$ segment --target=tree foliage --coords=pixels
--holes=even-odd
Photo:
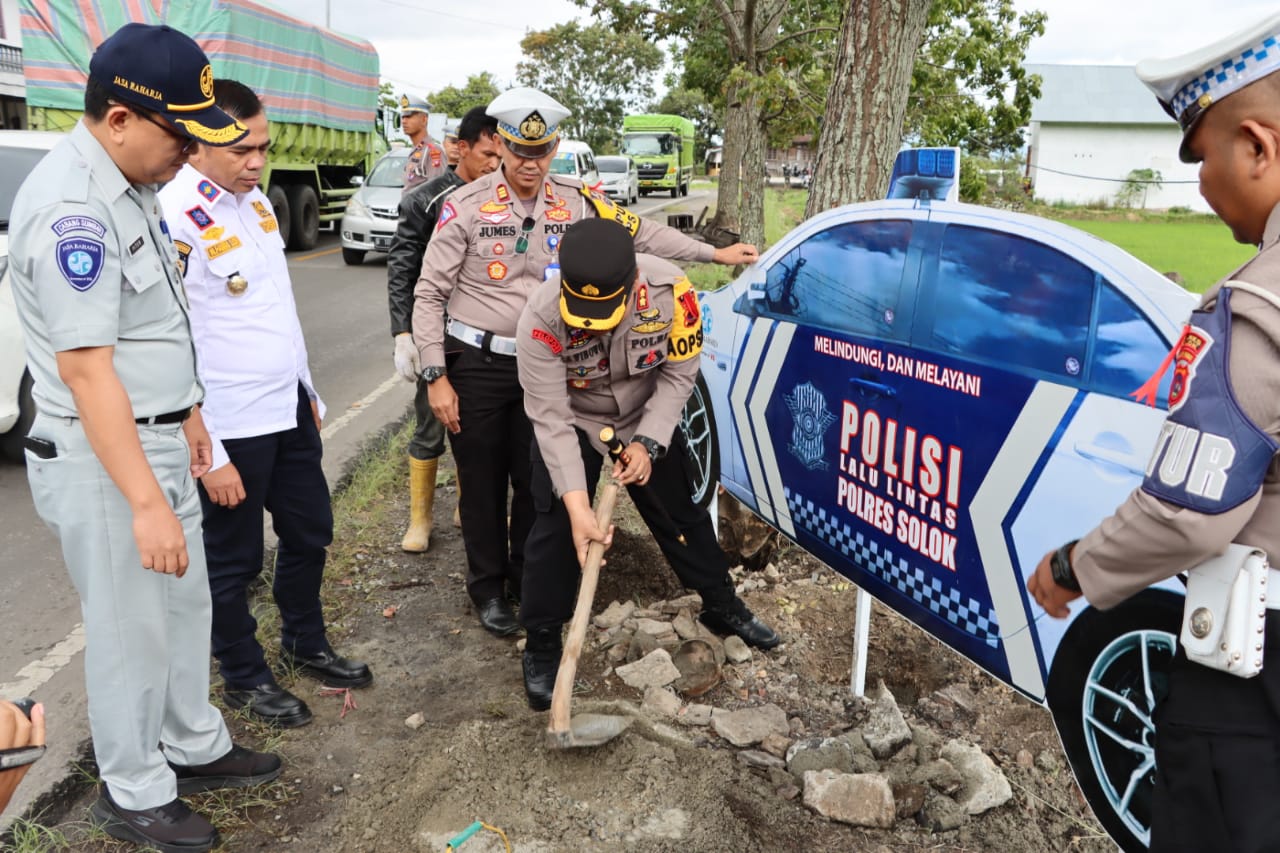
[[[903,134],[910,143],[928,146],[960,146],[969,153],[984,156],[994,152],[1015,150],[1023,144],[1021,128],[1029,122],[1032,103],[1040,96],[1039,77],[1027,74],[1022,65],[1031,39],[1044,33],[1046,14],[1038,10],[1018,15],[1012,0],[933,0],[924,41],[916,58]]]
[[[448,86],[426,97],[434,112],[457,119],[476,106],[485,106],[500,93],[499,87],[490,72],[483,72],[477,75],[470,75],[464,87]]]
[[[623,117],[628,112],[636,112],[653,98],[653,81],[663,62],[662,50],[635,32],[621,32],[602,24],[583,26],[575,21],[528,33],[520,43],[525,57],[517,66],[517,78],[522,84],[539,88],[559,101],[573,113],[562,125],[563,135],[588,142],[597,153],[616,151]]]

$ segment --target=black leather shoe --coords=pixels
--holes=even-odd
[[[274,754],[258,752],[233,744],[231,750],[219,759],[205,764],[185,766],[170,764],[177,778],[177,791],[182,796],[215,789],[249,787],[274,780],[280,775],[282,767],[280,757]]]
[[[274,683],[268,682],[249,689],[236,689],[228,688],[224,690],[224,697],[228,706],[234,709],[247,709],[249,716],[262,722],[286,728],[293,728],[303,726],[311,722],[313,717],[312,713],[303,701]]]
[[[718,634],[725,635],[733,634],[739,637],[747,644],[766,651],[780,645],[780,639],[772,629],[756,617],[740,599],[735,598],[729,605],[705,608],[698,618],[704,625]]]
[[[484,602],[477,605],[479,620],[483,627],[491,633],[500,637],[510,636],[518,632],[519,628],[515,615],[510,603],[505,598],[499,597]]]
[[[219,833],[206,819],[191,810],[182,800],[178,799],[157,807],[140,810],[131,810],[120,807],[112,800],[104,785],[98,800],[90,807],[90,820],[112,837],[136,843],[148,849],[154,849],[164,853],[202,853],[210,850],[220,842]]]
[[[533,711],[547,711],[551,704],[560,660],[562,655],[561,632],[558,627],[530,630],[522,660],[524,683],[528,704]]]
[[[286,665],[290,665],[303,674],[317,679],[326,686],[342,688],[358,688],[370,685],[374,679],[367,664],[347,659],[339,655],[329,647],[317,654],[304,656],[291,654],[288,650],[282,650],[282,658]]]

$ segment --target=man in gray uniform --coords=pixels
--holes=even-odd
[[[1280,404],[1280,68],[1280,13],[1256,26],[1183,57],[1140,62],[1137,72],[1183,129],[1181,160],[1200,163],[1200,191],[1240,242],[1259,246],[1260,254],[1207,291],[1174,352],[1176,364],[1170,392],[1170,412],[1143,484],[1102,525],[1043,557],[1027,588],[1050,616],[1066,617],[1068,603],[1083,594],[1096,608],[1111,608],[1153,583],[1191,569],[1237,543],[1264,550],[1272,567],[1280,564]],[[1156,707],[1155,775],[1150,847],[1152,851],[1280,850],[1280,679],[1280,588],[1266,592],[1265,658],[1261,672],[1249,680],[1189,661],[1180,645],[1170,670],[1167,695]],[[1157,386],[1165,365],[1148,385]]]
[[[463,537],[468,559],[467,587],[485,629],[501,637],[519,631],[508,597],[520,595],[524,543],[533,518],[528,479],[531,432],[516,371],[515,327],[531,291],[556,271],[560,237],[572,222],[591,217],[611,218],[627,227],[639,249],[662,257],[733,265],[756,260],[756,248],[745,244],[716,249],[668,227],[637,217],[575,179],[548,174],[559,143],[558,125],[570,111],[536,88],[517,88],[496,97],[486,112],[497,119],[503,167],[455,191],[442,207],[416,289],[412,328],[432,411],[449,432],[461,482],[465,484],[460,497]],[[459,356],[445,370],[445,335],[462,344]],[[508,523],[508,482],[513,494]]]
[[[65,560],[81,600],[86,639],[85,665],[90,722],[103,788],[91,816],[108,834],[163,850],[204,851],[218,843],[218,831],[178,799],[178,794],[265,782],[280,774],[280,758],[234,746],[219,712],[209,702],[210,594],[201,539],[201,512],[195,482],[211,465],[211,444],[197,405],[202,400],[178,260],[154,190],[177,174],[195,140],[214,146],[235,143],[247,129],[213,105],[213,71],[195,41],[169,28],[129,23],[101,45],[91,59],[83,121],[34,169],[14,199],[9,267],[39,410],[27,441],[28,475],[38,513],[60,538]]]
[[[537,287],[522,314],[516,333],[518,370],[526,409],[537,440],[532,452],[532,493],[537,515],[526,546],[521,620],[529,634],[523,660],[525,691],[534,711],[549,708],[561,653],[561,629],[570,616],[580,567],[590,541],[606,542],[606,533],[597,527],[591,504],[605,449],[597,440],[601,427],[612,426],[628,445],[625,463],[617,463],[614,470],[683,585],[701,594],[703,624],[763,649],[777,647],[780,639],[736,597],[729,575],[729,560],[720,548],[707,511],[694,503],[683,460],[687,453],[678,423],[698,374],[703,332],[699,304],[690,282],[676,265],[648,255],[636,255],[631,236],[623,226],[601,218],[574,223],[563,237],[560,276]]]

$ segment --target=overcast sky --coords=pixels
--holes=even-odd
[[[332,28],[371,40],[379,50],[383,77],[401,88],[425,94],[448,85],[463,85],[470,74],[491,71],[501,85],[513,82],[521,39],[527,30],[543,29],[579,16],[585,23],[587,14],[567,0],[489,0],[483,4],[447,3],[442,0],[266,0],[290,14],[322,25],[327,4]],[[1040,9],[1049,14],[1045,35],[1033,42],[1027,58],[1029,62],[1133,63],[1144,57],[1176,55],[1256,23],[1278,8],[1273,0],[1014,0],[1019,10]]]

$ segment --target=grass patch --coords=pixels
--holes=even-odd
[[[1225,225],[1211,217],[1154,218],[1135,221],[1111,218],[1087,220],[1054,216],[1060,221],[1093,234],[1125,250],[1160,272],[1175,271],[1181,275],[1188,290],[1200,294],[1232,269],[1243,263],[1257,252],[1253,247],[1236,243]]]
[[[20,817],[13,820],[7,829],[4,850],[14,853],[52,853],[52,851],[65,851],[70,849],[71,843],[65,834],[58,830],[24,818]]]

